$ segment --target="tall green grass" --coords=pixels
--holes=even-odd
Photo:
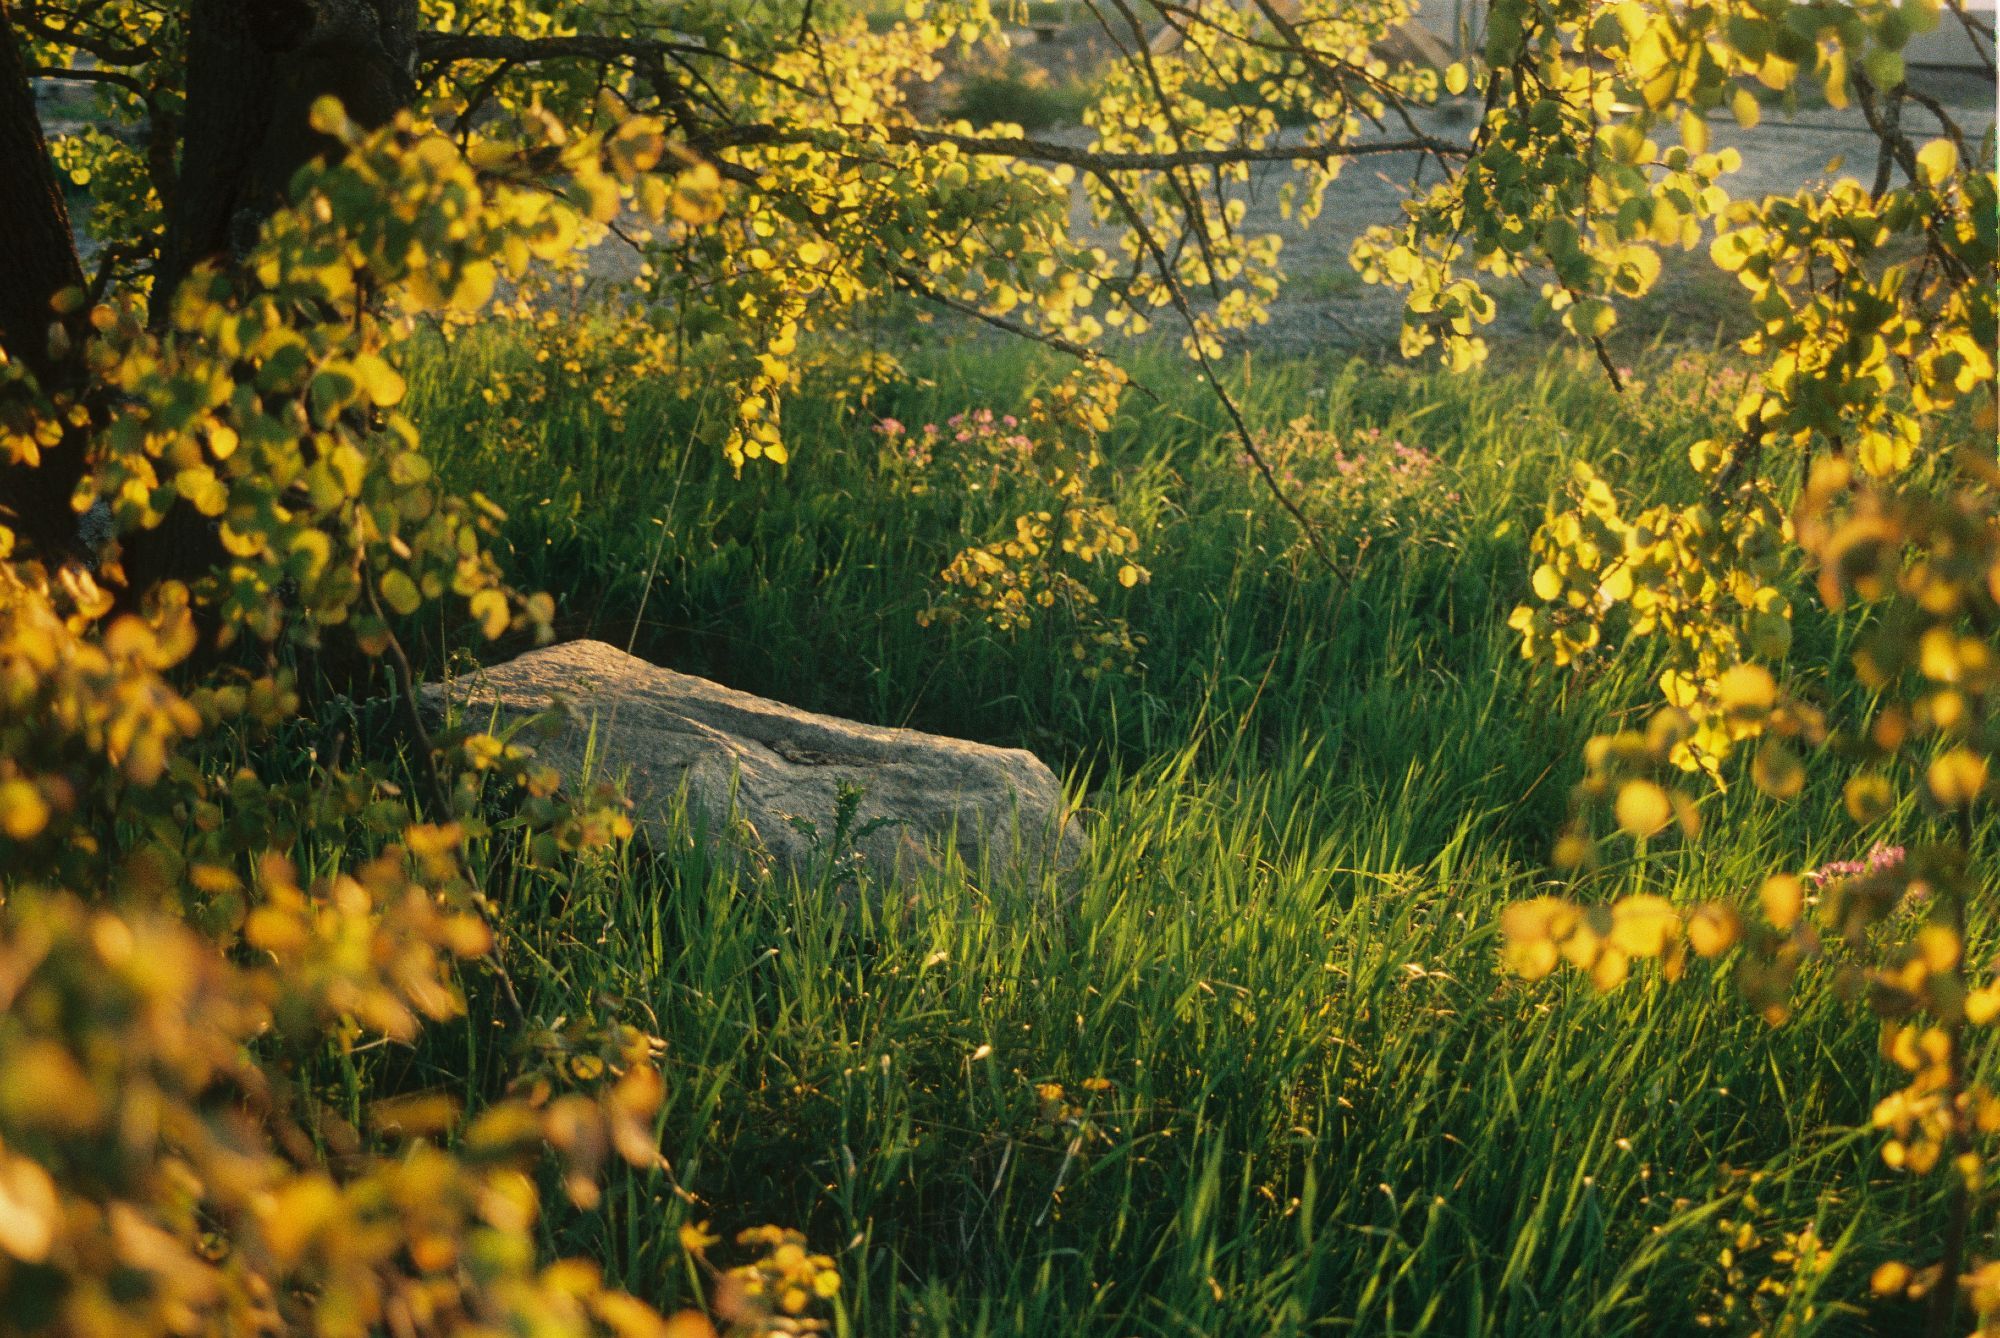
[[[843,1334],[1659,1334],[1757,1306],[1807,1332],[1902,1332],[1906,1313],[1852,1308],[1870,1268],[1921,1230],[1922,1201],[1878,1166],[1864,1126],[1881,1081],[1873,1026],[1808,972],[1793,1023],[1775,1030],[1745,1015],[1721,967],[1697,964],[1673,987],[1645,974],[1604,998],[1564,981],[1522,986],[1496,967],[1496,912],[1537,888],[1584,737],[1652,693],[1643,655],[1560,677],[1525,666],[1504,618],[1525,592],[1527,537],[1577,459],[1648,495],[1673,495],[1687,444],[1713,425],[1714,407],[1621,401],[1586,370],[1558,360],[1523,374],[1459,376],[1311,361],[1237,367],[1237,392],[1259,425],[1307,414],[1339,431],[1374,425],[1440,455],[1462,500],[1448,532],[1375,548],[1346,580],[1299,553],[1289,524],[1238,463],[1211,395],[1168,360],[1152,361],[1105,446],[1128,510],[1146,517],[1151,584],[1107,599],[1147,640],[1139,671],[1085,681],[1058,633],[919,628],[915,616],[952,551],[987,537],[954,498],[895,496],[874,467],[876,412],[917,423],[981,404],[1005,410],[1061,369],[985,341],[913,355],[910,380],[864,413],[822,396],[788,406],[794,465],[733,476],[692,439],[704,397],[634,384],[623,430],[561,395],[518,433],[499,428],[477,388],[521,371],[519,350],[492,336],[433,351],[412,370],[413,405],[448,480],[506,506],[505,557],[519,582],[557,594],[565,631],[814,709],[1033,748],[1067,776],[1089,810],[1094,845],[1074,888],[928,884],[858,913],[809,887],[743,883],[679,840],[550,874],[510,864],[496,882],[523,1006],[536,1019],[629,1016],[666,1040],[668,1175],[622,1177],[598,1210],[561,1219],[551,1245],[598,1256],[626,1285],[670,1303],[690,1284],[675,1232],[684,1221],[796,1224],[841,1265]],[[1846,831],[1813,826],[1826,795],[1787,808],[1735,791],[1710,801],[1701,838],[1613,872],[1688,896],[1741,896],[1766,872],[1848,853]],[[429,1079],[480,1085],[515,1037],[485,1023],[419,1057]],[[1830,666],[1845,629],[1808,621],[1794,655]],[[1823,1270],[1782,1262],[1783,1234],[1816,1227]],[[426,651],[435,670],[448,660],[449,628]]]

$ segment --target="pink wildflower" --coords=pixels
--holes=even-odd
[[[1823,887],[1850,878],[1885,872],[1898,867],[1903,863],[1906,853],[1903,847],[1877,842],[1862,859],[1833,861],[1807,873],[1804,881],[1815,887]]]

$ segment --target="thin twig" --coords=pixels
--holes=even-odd
[[[362,583],[372,611],[383,628],[390,664],[396,683],[403,722],[418,756],[419,778],[428,792],[426,796],[440,819],[447,819],[454,810],[436,763],[436,749],[416,703],[416,689],[412,667],[405,650],[389,625],[372,582],[364,575]]]
[[[1051,332],[1036,330],[1024,324],[984,310],[973,304],[932,288],[909,270],[898,267],[890,271],[899,287],[921,299],[985,323],[1015,336],[1045,345],[1092,366],[1099,366],[1108,361],[1103,354],[1087,346]],[[1159,398],[1157,393],[1133,379],[1130,383],[1155,402]]]
[[[1350,582],[1313,524],[1279,482],[1236,403],[1223,384],[1205,347],[1201,328],[1157,240],[1121,186],[1108,175],[1098,177],[1128,219],[1143,245],[1152,253],[1170,297],[1188,329],[1194,355],[1203,370],[1210,387],[1232,423],[1236,436],[1272,494],[1298,525],[1309,544],[1344,585]]]
[[[142,100],[146,99],[146,86],[135,76],[114,69],[30,66],[27,71],[32,77],[62,81],[108,84],[125,89]]]

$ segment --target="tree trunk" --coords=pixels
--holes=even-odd
[[[186,93],[180,166],[154,289],[153,320],[163,327],[171,310],[171,295],[198,264],[214,258],[226,265],[245,254],[265,217],[282,204],[296,170],[339,145],[310,130],[309,109],[320,96],[337,96],[360,125],[381,125],[408,103],[412,92],[416,0],[193,0],[189,15]],[[75,389],[76,362],[51,355],[49,336],[55,294],[85,284],[65,204],[44,140],[23,53],[8,17],[8,0],[0,0],[0,349],[32,371],[48,391]],[[85,444],[73,436],[45,454],[40,466],[0,468],[0,512],[45,558],[60,559],[75,551],[75,522],[69,503],[85,468]],[[142,583],[200,575],[220,556],[209,527],[182,505],[156,530],[127,536],[126,573],[146,573]]]
[[[325,95],[339,98],[355,122],[371,127],[385,123],[413,96],[413,37],[417,15],[415,0],[193,0],[190,10],[183,153],[156,286],[155,324],[163,323],[172,291],[204,260],[235,261],[248,251],[264,218],[283,203],[297,169],[339,146],[309,129],[312,102]]]
[[[48,345],[52,297],[65,288],[85,283],[73,240],[66,204],[45,142],[23,52],[9,21],[7,0],[0,0],[0,181],[7,184],[0,192],[0,346],[41,377],[52,368]]]
[[[85,284],[66,205],[42,131],[24,53],[11,25],[7,0],[0,0],[0,301],[0,351],[29,370],[49,393],[75,389],[76,362],[51,352],[52,300],[63,290]],[[62,552],[73,540],[75,520],[68,504],[84,465],[81,442],[67,440],[45,453],[41,466],[0,466],[0,518],[45,552]]]
[[[194,0],[190,7],[182,156],[154,288],[152,322],[157,329],[168,325],[174,293],[199,264],[213,261],[225,270],[244,259],[266,218],[285,203],[295,172],[317,157],[339,151],[339,143],[311,130],[309,109],[322,96],[338,97],[354,121],[370,128],[387,122],[415,93],[411,67],[417,0]],[[213,527],[185,503],[177,503],[158,527],[126,537],[122,567],[130,586],[137,578],[194,580],[216,566],[224,557]]]

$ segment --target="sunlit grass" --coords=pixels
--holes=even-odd
[[[1073,887],[920,886],[863,915],[803,887],[736,884],[689,845],[667,842],[552,880],[509,863],[497,883],[525,1010],[544,1021],[625,1012],[665,1038],[671,1178],[619,1180],[599,1212],[566,1220],[561,1246],[599,1256],[628,1286],[671,1298],[685,1277],[674,1234],[682,1221],[796,1223],[841,1263],[845,1329],[868,1334],[1673,1333],[1735,1304],[1789,1312],[1802,1331],[1898,1332],[1898,1314],[1845,1312],[1870,1267],[1909,1236],[1914,1191],[1879,1172],[1864,1124],[1879,1084],[1872,1025],[1809,977],[1792,1025],[1773,1031],[1734,1004],[1724,969],[1698,965],[1673,988],[1646,974],[1605,998],[1561,982],[1525,987],[1497,970],[1494,916],[1538,883],[1584,736],[1650,694],[1643,656],[1583,676],[1541,676],[1522,663],[1504,618],[1525,590],[1527,537],[1577,458],[1654,497],[1672,496],[1686,447],[1721,409],[1692,395],[1621,401],[1582,365],[1474,377],[1300,361],[1234,369],[1249,414],[1266,426],[1306,413],[1338,433],[1373,426],[1440,456],[1463,500],[1443,542],[1379,544],[1342,577],[1317,564],[1237,460],[1213,400],[1177,363],[1153,360],[1106,445],[1148,533],[1149,584],[1111,599],[1146,641],[1141,671],[1084,681],[1053,630],[1010,637],[916,625],[937,569],[974,535],[952,500],[891,495],[874,468],[873,415],[936,421],[961,408],[1018,404],[1052,366],[989,342],[912,357],[913,382],[863,413],[807,397],[786,410],[794,465],[735,478],[689,439],[703,401],[636,384],[622,433],[579,402],[553,402],[517,433],[482,413],[476,388],[511,367],[504,343],[472,340],[414,369],[413,398],[452,487],[482,489],[506,507],[512,576],[558,595],[565,630],[810,708],[1032,748],[1071,779],[1096,838]],[[1770,801],[1736,792],[1712,801],[1700,840],[1625,871],[1684,896],[1741,896],[1766,872],[1852,852]],[[426,1051],[433,1078],[477,1086],[502,1028]],[[1843,628],[1806,621],[1794,655],[1829,665]],[[1782,1262],[1786,1235],[1813,1225],[1824,1272]]]

